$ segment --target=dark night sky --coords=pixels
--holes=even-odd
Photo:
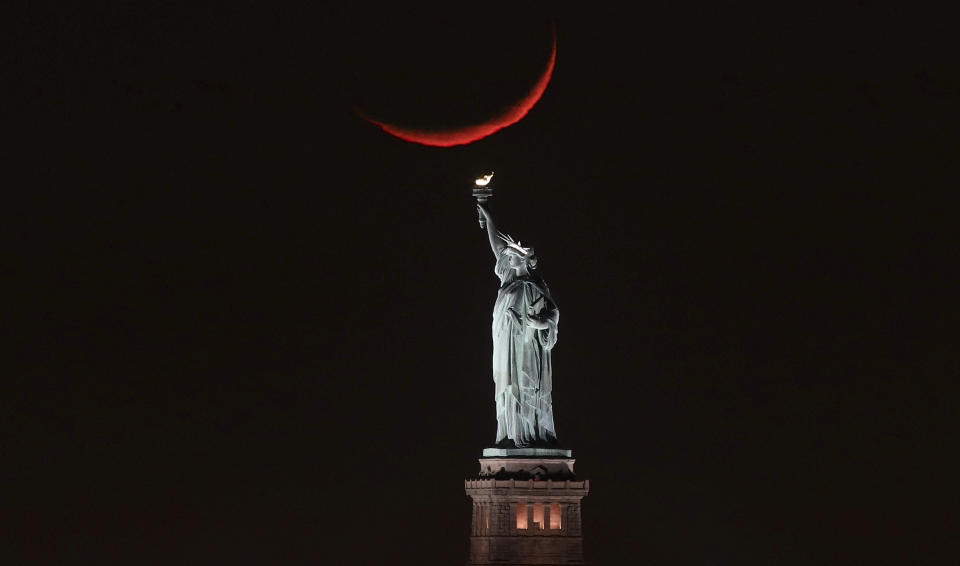
[[[475,175],[496,169],[494,209],[503,228],[535,247],[561,313],[554,397],[560,443],[575,450],[578,472],[593,483],[584,507],[586,556],[594,564],[784,564],[943,563],[958,530],[953,399],[957,391],[954,208],[955,123],[949,117],[960,101],[955,23],[943,14],[856,8],[641,6],[638,17],[611,10],[557,12],[473,4],[458,11],[308,3],[287,6],[236,2],[143,6],[98,3],[9,14],[3,59],[9,129],[6,241],[16,250],[5,271],[15,285],[4,304],[14,352],[0,398],[4,437],[0,552],[21,556],[10,564],[459,564],[466,559],[470,506],[461,486],[495,433],[489,321],[498,281],[468,190]],[[487,117],[525,92],[547,59],[552,24],[560,43],[555,74],[541,102],[518,124],[470,146],[439,150],[401,142],[357,118],[355,108],[405,125],[458,125]]]

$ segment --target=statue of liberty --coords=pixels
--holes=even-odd
[[[536,271],[537,259],[532,247],[523,247],[519,241],[499,232],[489,211],[482,202],[477,205],[485,222],[489,240],[496,262],[494,270],[501,282],[493,312],[492,332],[493,342],[493,374],[497,420],[496,446],[500,448],[555,447],[557,443],[552,406],[552,376],[551,351],[556,343],[559,312],[546,284]]]

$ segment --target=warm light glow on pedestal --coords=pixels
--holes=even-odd
[[[589,491],[589,481],[575,479],[572,474],[573,458],[531,458],[483,458],[481,462],[482,478],[465,481],[466,492],[473,500],[473,509],[468,566],[511,565],[571,566],[584,564],[582,542],[581,500]],[[542,479],[498,479],[493,475],[520,474],[522,470],[552,473],[553,477]]]
[[[559,530],[562,528],[562,524],[561,517],[562,517],[561,506],[559,503],[553,502],[550,507],[550,523],[549,528],[553,530]]]
[[[535,503],[533,506],[533,522],[541,531],[544,527],[544,505],[541,503]]]

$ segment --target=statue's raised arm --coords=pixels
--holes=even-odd
[[[485,219],[487,233],[492,251],[495,257],[498,257],[505,246],[505,244],[501,239],[495,223],[490,212],[484,204],[478,203],[478,209]]]

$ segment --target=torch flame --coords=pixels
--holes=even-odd
[[[475,186],[484,186],[488,185],[494,174],[492,171],[491,173],[483,176],[475,180]]]

